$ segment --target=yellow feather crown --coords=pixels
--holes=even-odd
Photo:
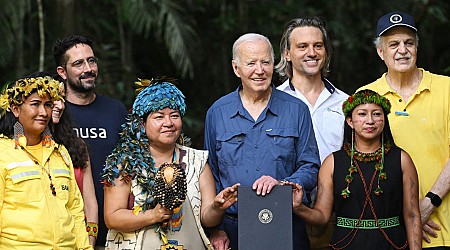
[[[62,85],[62,83],[48,76],[44,77],[28,78],[20,79],[3,90],[0,96],[0,117],[4,115],[6,111],[10,111],[11,105],[19,105],[23,104],[26,98],[30,95],[35,92],[41,97],[48,93],[52,101],[60,100],[64,100],[60,93],[60,88]]]

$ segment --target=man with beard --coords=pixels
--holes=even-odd
[[[53,49],[54,58],[58,75],[64,80],[65,86],[66,109],[72,114],[76,125],[75,129],[78,135],[87,143],[90,157],[96,195],[98,203],[99,211],[98,235],[96,243],[97,249],[102,249],[105,244],[107,229],[104,222],[103,209],[103,203],[104,199],[103,190],[103,186],[100,181],[100,176],[106,157],[111,153],[117,142],[119,135],[121,124],[125,122],[125,118],[127,111],[124,105],[120,101],[103,96],[94,93],[98,72],[97,58],[95,57],[93,47],[93,40],[89,37],[78,35],[71,35],[55,42]]]

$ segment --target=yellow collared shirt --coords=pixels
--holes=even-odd
[[[67,150],[62,146],[55,143],[52,147],[31,148],[31,151],[42,153],[41,165],[47,162],[44,166],[48,169],[49,164],[53,184],[56,190],[56,196],[53,195],[50,186],[50,180],[46,171],[29,157],[26,152],[19,148],[15,149],[14,141],[4,137],[0,137],[0,208],[0,249],[92,249],[89,243],[84,221],[83,200],[75,180],[73,167]]]

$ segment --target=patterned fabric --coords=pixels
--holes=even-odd
[[[376,220],[372,219],[364,219],[360,220],[351,218],[339,217],[337,217],[337,224],[335,224],[339,227],[351,228],[370,229],[379,229],[379,227],[384,228],[399,226],[400,224],[400,220],[399,216],[395,216],[395,217],[384,219],[379,219],[378,222]]]
[[[201,225],[200,216],[201,198],[199,182],[200,174],[202,173],[208,158],[208,151],[197,150],[187,147],[178,145],[176,146],[180,151],[180,165],[186,170],[187,186],[187,198],[191,205],[198,231],[190,229],[190,233],[199,233],[204,243],[206,249],[213,249]],[[129,233],[125,233],[110,229],[108,233],[106,245],[106,250],[126,250],[124,249],[138,250],[142,250],[142,245],[146,235],[152,233],[154,229],[147,227]],[[136,180],[132,178],[131,183],[132,194],[140,194],[141,192]]]
[[[377,186],[375,182],[370,188],[370,183],[374,173],[376,161],[368,162],[358,162],[367,186],[370,190],[368,192],[374,208],[374,211],[381,225],[381,220],[391,219],[397,217],[401,218],[398,225],[383,229],[387,235],[396,245],[400,247],[404,245],[406,241],[406,232],[403,220],[403,189],[401,163],[401,150],[397,147],[392,147],[391,151],[385,156],[385,170],[389,177],[389,181],[381,183],[384,191],[383,195],[378,196],[373,192]],[[334,172],[333,176],[334,194],[334,211],[337,217],[352,219],[353,221],[361,218],[363,223],[369,222],[375,220],[370,203],[366,202],[366,193],[364,187],[363,180],[359,174],[354,174],[352,185],[352,195],[346,199],[341,196],[341,190],[345,188],[346,184],[343,180],[348,173],[348,164],[350,158],[344,149],[333,153],[334,159]],[[338,248],[348,245],[345,249],[365,250],[394,249],[379,229],[372,229],[360,228],[357,230],[347,224],[345,227],[337,226],[331,240],[331,244]]]

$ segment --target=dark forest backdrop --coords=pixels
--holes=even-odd
[[[270,39],[274,47],[277,63],[279,59],[279,42],[285,23],[296,17],[317,15],[326,18],[333,49],[330,79],[335,85],[350,94],[358,87],[374,80],[385,71],[385,66],[376,54],[372,41],[375,35],[377,19],[384,14],[396,9],[413,15],[419,30],[419,54],[418,65],[435,73],[450,75],[450,0],[384,0],[374,1],[352,0],[120,0],[0,0],[0,83],[7,83],[32,72],[45,70],[54,72],[55,68],[51,52],[52,45],[55,40],[69,34],[80,33],[92,36],[95,40],[96,56],[100,58],[99,65],[100,76],[97,92],[120,99],[130,108],[134,97],[134,81],[138,78],[150,78],[163,75],[179,78],[179,87],[187,97],[188,113],[184,120],[184,131],[193,139],[194,147],[201,148],[203,137],[203,121],[207,108],[219,97],[235,89],[239,82],[231,70],[231,48],[235,39],[244,33],[251,32],[261,33]],[[279,82],[275,74],[273,81],[277,86]]]

